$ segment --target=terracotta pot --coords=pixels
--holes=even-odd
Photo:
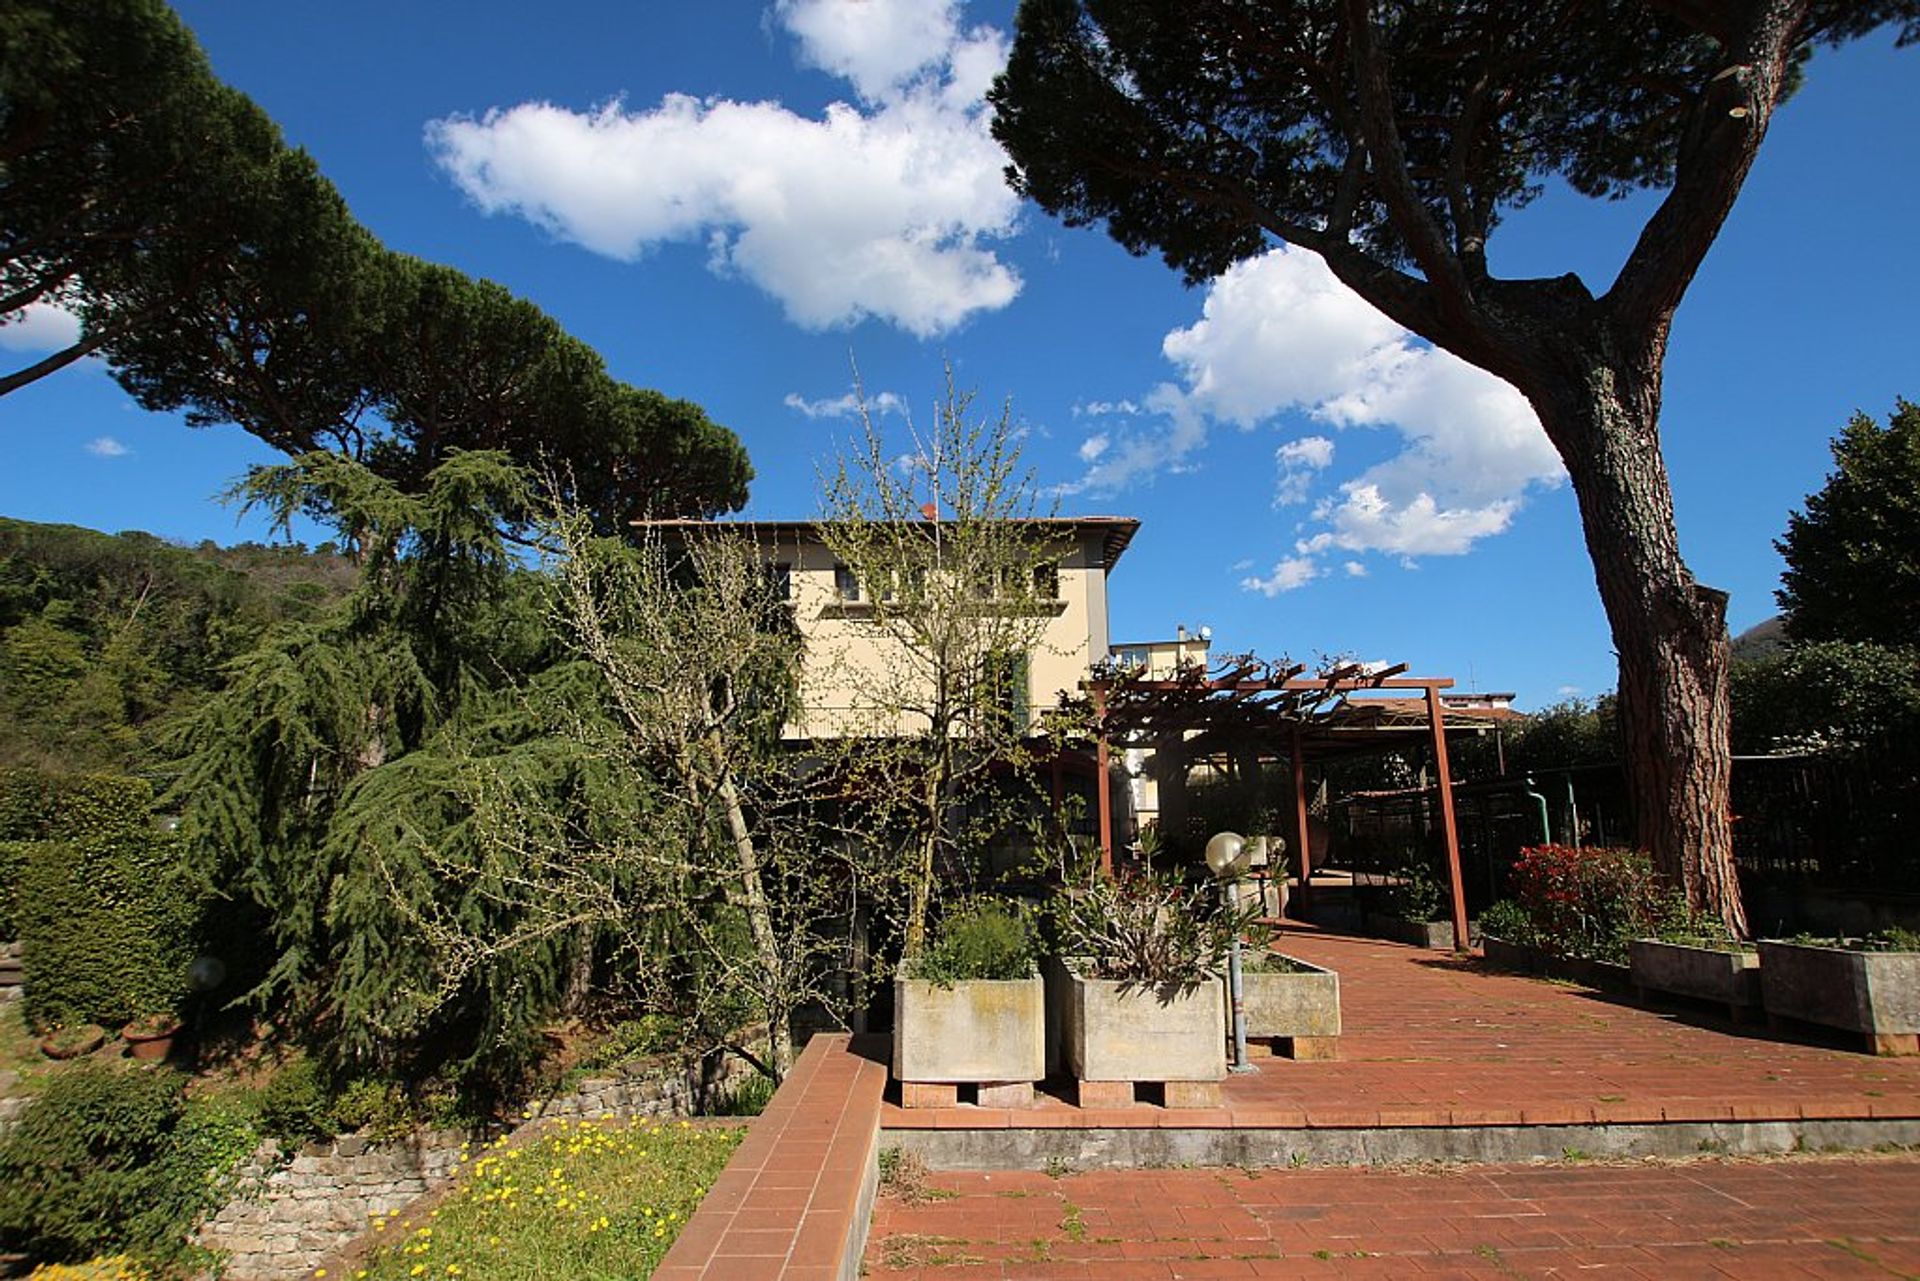
[[[92,1053],[103,1045],[106,1038],[105,1030],[91,1025],[88,1029],[76,1029],[86,1034],[76,1039],[58,1041],[51,1036],[43,1039],[40,1044],[41,1052],[48,1057],[57,1060],[75,1059]]]
[[[155,1062],[165,1060],[171,1052],[174,1041],[180,1030],[180,1024],[176,1022],[158,1031],[138,1031],[133,1023],[122,1029],[121,1036],[127,1047],[126,1053],[136,1060]]]

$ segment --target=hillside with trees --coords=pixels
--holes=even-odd
[[[43,524],[0,517],[0,766],[23,765],[58,773],[101,772],[164,776],[173,750],[167,742],[169,731],[226,683],[226,667],[276,625],[312,619],[342,600],[355,578],[354,565],[330,544],[314,549],[256,544],[184,547],[139,531],[107,534],[68,525]]]

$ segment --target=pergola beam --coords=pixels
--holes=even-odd
[[[1304,761],[1311,736],[1329,747],[1348,735],[1388,738],[1425,731],[1430,738],[1438,775],[1452,913],[1458,947],[1467,946],[1468,926],[1441,691],[1455,686],[1451,678],[1407,677],[1405,662],[1369,672],[1356,664],[1344,664],[1311,677],[1300,664],[1265,664],[1246,655],[1224,659],[1218,676],[1208,677],[1199,669],[1169,680],[1111,676],[1082,683],[1091,696],[1097,727],[1099,829],[1103,866],[1111,870],[1113,855],[1109,744],[1116,727],[1123,733],[1150,732],[1159,737],[1195,734],[1190,746],[1249,737],[1271,738],[1286,730],[1293,797],[1293,824],[1302,892],[1306,894],[1312,869]],[[1407,707],[1424,703],[1424,717]],[[1381,697],[1347,698],[1358,693]]]

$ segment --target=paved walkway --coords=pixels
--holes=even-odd
[[[1578,1163],[1406,1170],[1210,1170],[1106,1171],[1053,1178],[1041,1173],[937,1173],[924,1176],[932,1197],[911,1203],[889,1193],[877,1205],[865,1261],[868,1276],[934,1281],[1017,1278],[1027,1281],[1168,1281],[1175,1278],[1334,1277],[1529,1277],[1726,1278],[1920,1276],[1920,1158],[1864,1156],[1610,1164]]]
[[[1261,1059],[1259,1074],[1229,1078],[1222,1110],[1181,1112],[1153,1107],[1085,1111],[1068,1105],[1064,1088],[1050,1093],[1032,1110],[883,1108],[884,1128],[1442,1126],[1920,1117],[1920,1058],[1877,1058],[1831,1045],[1777,1040],[1758,1027],[1738,1027],[1706,1011],[1675,1014],[1566,985],[1490,971],[1482,964],[1388,942],[1289,929],[1280,947],[1340,973],[1344,1028],[1337,1062]]]

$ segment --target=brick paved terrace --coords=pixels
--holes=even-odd
[[[1711,1013],[1647,1008],[1576,987],[1492,971],[1480,963],[1394,943],[1289,928],[1277,941],[1281,949],[1340,973],[1344,1028],[1336,1062],[1260,1058],[1258,1074],[1229,1078],[1220,1110],[1180,1111],[1147,1106],[1083,1110],[1070,1105],[1071,1087],[1055,1082],[1032,1110],[978,1108],[902,1109],[890,1101],[881,1112],[887,1130],[1031,1128],[1253,1128],[1434,1126],[1593,1125],[1817,1119],[1920,1119],[1920,1059],[1876,1058],[1830,1043],[1776,1039],[1760,1027],[1737,1026]]]
[[[1756,1160],[1698,1159],[1681,1163],[1547,1164],[1400,1170],[1321,1169],[1102,1171],[1053,1177],[1037,1172],[948,1172],[925,1175],[919,1197],[884,1194],[876,1206],[865,1262],[868,1277],[939,1281],[1021,1277],[1025,1281],[1171,1281],[1176,1278],[1339,1277],[1442,1277],[1759,1278],[1920,1276],[1920,1161],[1910,1157],[1801,1157]]]

